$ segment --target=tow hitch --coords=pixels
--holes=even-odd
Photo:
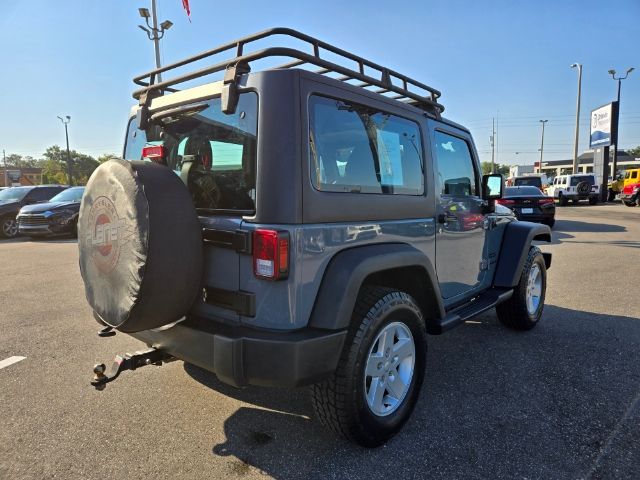
[[[153,348],[136,352],[132,354],[128,353],[121,355],[116,355],[107,373],[105,364],[96,364],[93,369],[94,377],[91,383],[97,390],[103,390],[106,386],[106,384],[116,379],[123,370],[134,370],[143,366],[152,365],[160,366],[164,363],[176,360],[176,358],[160,350]]]

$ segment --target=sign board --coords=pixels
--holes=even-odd
[[[618,107],[617,101],[600,107],[591,112],[590,123],[590,148],[599,148],[612,145],[617,142]]]
[[[22,175],[21,170],[7,170],[7,175],[8,179],[12,182],[19,182]]]

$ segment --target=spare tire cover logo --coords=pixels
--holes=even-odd
[[[131,236],[127,223],[125,218],[119,217],[115,206],[111,200],[106,197],[102,196],[97,198],[90,209],[88,225],[89,230],[85,235],[85,241],[94,263],[99,270],[106,274],[110,273],[117,264],[120,254],[122,245],[128,242]]]

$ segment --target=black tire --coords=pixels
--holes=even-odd
[[[312,400],[315,412],[321,423],[334,432],[365,447],[376,447],[382,445],[397,433],[408,419],[416,404],[424,376],[426,365],[426,331],[422,312],[413,298],[406,293],[382,287],[363,287],[358,297],[345,344],[337,369],[332,376],[312,387]],[[378,334],[387,326],[394,322],[400,322],[409,329],[413,338],[415,350],[413,374],[403,399],[395,410],[385,416],[376,415],[369,406],[365,397],[366,383],[365,371],[366,361],[371,350],[375,345]]]
[[[596,197],[589,197],[589,204],[592,205],[596,205],[598,202],[598,198]]]
[[[624,200],[623,201],[624,205],[628,207],[635,207],[636,205],[636,203],[631,201],[632,202]]]
[[[542,222],[551,228],[555,225],[555,218],[553,218],[552,219],[544,220],[546,221]]]
[[[585,181],[582,181],[577,184],[576,188],[576,192],[580,195],[588,195],[590,191],[591,193],[592,186],[589,182]]]
[[[544,304],[546,289],[546,269],[544,259],[540,250],[536,247],[531,247],[524,265],[518,285],[515,287],[513,295],[510,299],[497,306],[496,310],[499,321],[507,327],[518,330],[530,330],[538,324],[544,308]],[[527,290],[530,272],[534,265],[537,265],[540,270],[541,278],[541,292],[538,305],[534,312],[530,313],[527,307]]]
[[[566,206],[568,202],[567,198],[560,192],[558,195],[558,201],[560,206]]]
[[[19,233],[18,234],[17,224],[14,216],[9,215],[4,217],[0,218],[0,238],[13,238],[17,237]]]

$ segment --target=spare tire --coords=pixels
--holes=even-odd
[[[586,195],[590,193],[591,191],[591,184],[587,181],[580,181],[576,187],[576,191],[581,195]]]
[[[175,322],[185,315],[194,301],[201,287],[203,258],[201,228],[189,191],[174,172],[164,166],[147,162],[129,162],[122,160],[111,160],[97,167],[87,184],[79,211],[78,228],[79,262],[87,299],[99,320],[124,332],[135,332],[159,327]]]

